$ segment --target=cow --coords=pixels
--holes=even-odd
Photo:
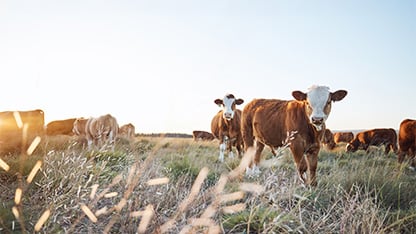
[[[334,141],[337,145],[338,144],[342,142],[347,143],[351,141],[352,139],[353,141],[354,136],[353,132],[335,132],[334,135]]]
[[[415,158],[416,146],[416,120],[410,119],[405,119],[400,123],[398,141],[399,146],[398,157],[398,163],[402,163],[405,159],[407,155],[410,159],[410,164],[414,169],[416,166]]]
[[[334,138],[333,134],[330,129],[325,129],[324,133],[322,137],[322,144],[326,146],[329,150],[333,150],[336,146],[336,143],[334,142]]]
[[[32,142],[37,136],[42,138],[45,134],[45,130],[44,111],[40,109],[34,109],[36,110],[18,111],[8,111],[0,112],[0,150],[3,152],[19,152],[23,149],[25,150]]]
[[[385,145],[385,154],[388,154],[392,150],[397,153],[397,134],[395,130],[391,128],[377,128],[373,129],[364,131],[357,133],[353,140],[348,143],[346,147],[347,152],[354,152],[361,149],[368,151],[369,146],[380,146]]]
[[[46,126],[46,135],[49,136],[62,135],[66,135],[70,136],[74,135],[73,128],[74,123],[76,119],[77,118],[69,118],[69,119],[50,121]]]
[[[260,171],[258,167],[261,157],[261,153],[265,145],[272,147],[281,147],[287,145],[290,147],[296,166],[299,179],[305,184],[317,186],[316,174],[318,159],[322,136],[325,130],[325,122],[330,114],[332,102],[340,101],[347,95],[347,91],[341,90],[330,92],[328,86],[314,86],[310,87],[307,93],[300,91],[293,91],[292,95],[296,100],[262,99],[254,99],[244,107],[242,114],[242,134],[245,150],[251,147],[255,146],[256,151],[253,160],[250,165],[246,170],[246,175],[258,174]],[[308,171],[308,181],[303,175]]]
[[[93,145],[100,148],[106,144],[112,145],[113,148],[119,129],[119,127],[116,118],[109,114],[105,114],[96,118],[89,118],[86,123],[85,130],[86,136],[88,143],[89,149]]]
[[[223,99],[215,99],[213,102],[222,108],[212,119],[211,124],[211,131],[215,138],[219,139],[219,161],[222,162],[224,161],[224,154],[226,150],[230,158],[234,157],[232,150],[232,146],[235,146],[237,150],[238,156],[241,157],[243,148],[242,144],[242,140],[240,128],[241,110],[237,109],[235,105],[240,105],[245,101],[239,97],[238,99],[232,94],[226,94]]]
[[[120,137],[123,137],[130,140],[134,139],[135,135],[135,126],[131,123],[130,123],[122,125],[119,129],[119,131],[118,133]]]
[[[194,130],[192,133],[193,139],[195,141],[201,140],[206,141],[211,141],[215,139],[215,136],[209,132],[205,131],[198,130]]]

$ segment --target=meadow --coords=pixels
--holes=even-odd
[[[278,157],[273,157],[269,150],[264,150],[261,174],[257,177],[246,178],[244,170],[252,152],[248,151],[243,159],[226,157],[224,164],[218,161],[218,141],[206,142],[185,138],[151,137],[137,137],[132,141],[118,139],[114,150],[86,150],[72,137],[59,136],[43,139],[33,152],[3,155],[0,171],[0,233],[218,233],[416,233],[416,172],[405,163],[399,166],[395,153],[384,155],[382,149],[373,148],[368,155],[361,151],[346,153],[343,145],[332,151],[321,149],[317,174],[318,184],[315,188],[302,185],[298,179],[290,151],[281,149]]]

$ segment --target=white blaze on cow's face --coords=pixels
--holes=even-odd
[[[233,119],[234,115],[234,112],[236,108],[236,105],[239,105],[243,103],[243,100],[241,99],[237,99],[231,94],[227,94],[222,100],[220,99],[216,99],[214,102],[222,108],[223,114],[223,118],[227,120],[229,120]]]
[[[331,102],[339,101],[343,99],[347,95],[347,91],[343,90],[339,90],[333,93],[330,92],[328,87],[324,86],[312,86],[306,94],[300,91],[295,91],[291,94],[299,101],[304,101],[306,105],[306,112],[309,118],[310,122],[315,126],[317,130],[322,130],[331,110]]]
[[[309,114],[310,122],[319,130],[320,130],[327,119],[331,110],[331,102],[329,88],[325,87],[312,87],[308,93],[307,94],[307,100],[308,106],[310,109],[310,116]]]

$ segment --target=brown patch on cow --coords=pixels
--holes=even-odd
[[[322,140],[322,144],[326,146],[329,150],[332,150],[336,147],[336,143],[335,143],[333,134],[330,129],[325,129]]]
[[[131,123],[127,123],[129,124],[125,124],[120,127],[119,130],[118,134],[119,136],[129,140],[131,140],[135,138],[135,126]]]
[[[395,130],[391,128],[376,128],[378,129],[373,129],[360,132],[356,134],[355,138],[348,143],[347,148],[347,152],[354,152],[360,149],[365,150],[368,152],[369,146],[385,146],[385,154],[388,154],[392,150],[393,152],[397,152],[397,134]]]

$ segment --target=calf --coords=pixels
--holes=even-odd
[[[395,153],[397,150],[397,134],[395,130],[391,128],[378,128],[357,133],[354,139],[350,141],[347,145],[347,152],[354,152],[359,149],[368,150],[369,146],[380,146],[385,145],[385,154],[388,154],[392,149]]]
[[[399,145],[398,162],[402,163],[407,155],[410,159],[410,163],[412,167],[416,167],[415,157],[416,147],[416,120],[410,119],[404,119],[400,124],[398,141]]]
[[[209,132],[204,131],[194,130],[192,133],[194,141],[200,140],[209,141],[214,140],[215,138],[215,136]]]
[[[325,130],[325,122],[329,115],[331,110],[331,102],[340,101],[347,95],[347,91],[341,90],[331,93],[328,87],[322,86],[312,86],[306,94],[300,91],[293,91],[292,95],[296,100],[260,99],[255,99],[246,105],[242,113],[242,133],[245,149],[255,146],[256,150],[253,162],[247,170],[246,175],[255,174],[259,173],[258,165],[260,161],[261,153],[265,145],[273,147],[279,147],[283,146],[285,142],[289,142],[289,146],[293,156],[296,165],[299,178],[304,183],[316,185],[316,172],[321,141],[321,138]],[[304,176],[307,170],[309,173],[309,182]]]
[[[217,99],[213,102],[222,108],[213,118],[211,122],[211,129],[212,133],[220,142],[220,146],[219,161],[223,162],[224,158],[224,154],[226,150],[231,158],[233,157],[232,146],[234,146],[237,148],[238,156],[241,157],[242,155],[242,140],[240,128],[241,110],[236,109],[236,105],[241,105],[244,101],[243,99],[236,99],[233,94],[228,94],[222,99]]]
[[[353,132],[335,132],[333,138],[334,136],[334,142],[337,144],[343,142],[348,143],[352,140],[354,139],[354,135]]]

